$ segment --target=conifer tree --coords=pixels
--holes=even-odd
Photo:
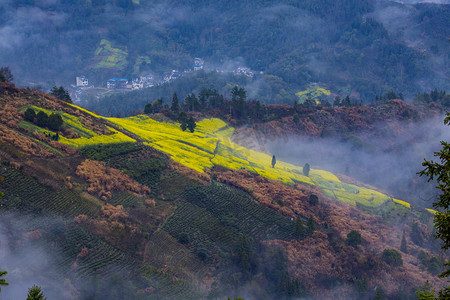
[[[295,233],[296,235],[299,239],[304,238],[305,234],[305,227],[303,223],[303,222],[300,217],[298,217],[296,218],[295,227]]]
[[[0,278],[0,293],[1,291],[1,285],[9,285],[4,278]],[[5,271],[0,271],[0,277],[2,277],[2,276],[7,274],[7,272]]]
[[[314,232],[316,228],[314,220],[312,216],[311,215],[307,222],[307,233],[310,235]]]
[[[404,253],[408,253],[407,250],[407,243],[405,233],[405,231],[403,231],[403,233],[401,243],[400,250]]]
[[[195,121],[192,116],[188,119],[187,124],[187,128],[191,131],[189,132],[193,133],[196,127],[196,125]]]
[[[174,112],[178,112],[179,110],[179,104],[178,97],[176,93],[174,93],[172,98],[171,109]]]
[[[35,285],[32,286],[34,287],[29,288],[28,294],[26,300],[45,300],[47,299],[44,295],[40,287]]]
[[[310,165],[307,163],[306,163],[303,168],[303,173],[305,176],[309,176],[310,169]]]
[[[433,203],[433,207],[438,210],[434,217],[434,226],[436,229],[435,237],[441,239],[443,243],[442,249],[446,250],[450,248],[450,167],[450,142],[441,141],[442,148],[439,152],[435,152],[435,156],[437,156],[439,160],[437,162],[424,160],[422,165],[425,168],[417,174],[428,176],[428,181],[435,179],[437,183],[436,187],[441,192],[438,197],[438,202]],[[447,260],[444,264],[448,269],[441,274],[440,277],[446,277],[450,276],[450,260]],[[447,287],[440,291],[444,296],[448,296],[450,299],[450,288]],[[450,124],[450,112],[447,112],[444,122],[445,126]]]
[[[276,163],[276,159],[275,155],[273,155],[271,164],[272,166],[273,169]]]

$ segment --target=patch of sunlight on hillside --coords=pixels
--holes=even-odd
[[[358,204],[368,207],[378,207],[388,201],[395,201],[388,196],[376,191],[341,182],[334,174],[323,170],[311,169],[309,176],[302,175],[304,168],[280,161],[276,162],[275,169],[271,167],[272,156],[267,154],[248,149],[235,143],[231,139],[234,129],[219,119],[205,119],[197,123],[197,127],[194,133],[187,131],[182,131],[179,123],[169,123],[159,122],[145,115],[141,115],[125,118],[104,118],[120,129],[134,133],[148,145],[160,150],[170,155],[173,160],[199,172],[203,172],[215,165],[225,167],[232,170],[246,169],[270,179],[277,180],[290,185],[297,183],[319,186],[326,196],[354,205]],[[407,202],[395,199],[397,203],[407,206]]]
[[[126,142],[137,142],[123,133],[107,126],[108,129],[114,133],[106,135],[100,135],[96,133],[89,128],[82,124],[80,120],[75,116],[62,112],[49,110],[41,107],[32,106],[30,107],[36,111],[42,111],[49,115],[53,113],[59,114],[63,120],[63,127],[68,128],[79,135],[79,138],[70,139],[60,135],[59,138],[59,142],[76,148],[88,145],[99,144],[119,143]],[[32,129],[45,134],[50,133],[55,134],[56,132],[42,128],[30,123],[26,125],[30,131]],[[29,127],[33,125],[33,128]]]
[[[112,68],[121,70],[125,68],[128,64],[127,59],[128,53],[118,48],[114,48],[108,40],[102,39],[99,47],[95,50],[95,56],[101,60],[93,68]]]
[[[393,201],[398,204],[402,205],[408,208],[412,208],[411,207],[410,203],[397,199],[394,198]]]
[[[82,137],[74,139],[69,139],[60,136],[59,142],[78,148],[83,146],[97,144],[107,144],[116,143],[133,142],[137,141],[133,139],[119,131],[107,126],[108,129],[113,132],[113,134],[103,135],[98,135],[96,134],[92,137],[88,138]]]

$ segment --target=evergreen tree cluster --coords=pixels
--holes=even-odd
[[[56,98],[68,103],[72,103],[72,100],[68,91],[61,86],[59,88],[55,86],[51,89],[50,94],[56,97]]]
[[[60,130],[63,124],[63,120],[61,116],[61,115],[55,113],[51,113],[49,117],[44,111],[39,111],[36,115],[36,113],[32,108],[28,108],[24,113],[25,120],[35,124],[43,128],[47,128],[51,130],[56,132]]]
[[[14,78],[10,69],[8,66],[5,66],[0,68],[0,82],[11,82],[13,79]]]

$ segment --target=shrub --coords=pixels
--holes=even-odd
[[[403,264],[402,256],[400,252],[394,249],[385,249],[382,254],[382,259],[388,264],[392,266],[402,266]]]
[[[41,127],[47,127],[48,125],[49,118],[47,114],[45,112],[41,111],[39,111],[36,116],[36,124]]]
[[[351,245],[352,246],[356,246],[361,244],[362,240],[360,232],[356,231],[357,230],[352,230],[351,232],[347,234],[347,238],[346,240],[347,244]]]
[[[310,165],[307,163],[306,163],[303,168],[303,173],[305,176],[309,176],[310,170]]]
[[[58,114],[53,113],[49,116],[48,121],[48,128],[51,130],[55,131],[59,131],[62,125],[63,125],[63,121],[62,117]]]
[[[318,203],[318,196],[314,194],[311,194],[309,198],[309,204],[312,206],[316,206]]]
[[[25,120],[30,122],[34,122],[35,118],[36,118],[36,114],[34,110],[30,108],[28,108],[24,113]]]

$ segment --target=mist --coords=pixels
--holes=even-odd
[[[9,272],[2,277],[10,284],[7,286],[2,286],[1,293],[1,299],[25,299],[29,289],[34,285],[40,286],[45,296],[49,299],[70,299],[68,291],[72,286],[68,278],[58,271],[57,262],[58,256],[54,251],[54,247],[50,247],[49,242],[44,241],[43,235],[44,231],[56,226],[60,218],[39,217],[39,218],[26,215],[21,215],[14,213],[0,212],[0,270]]]
[[[420,206],[430,207],[437,192],[432,183],[427,183],[425,178],[420,178],[417,172],[423,169],[422,164],[425,157],[427,160],[434,159],[433,153],[441,149],[440,140],[450,140],[450,130],[443,123],[443,117],[426,120],[416,124],[411,123],[394,133],[393,129],[380,124],[374,130],[345,138],[314,138],[291,136],[287,141],[281,140],[275,140],[264,145],[267,152],[275,154],[278,159],[302,166],[308,162],[312,168],[323,169],[338,174],[344,174],[382,190],[386,191],[393,196]],[[374,132],[381,133],[377,137]]]

